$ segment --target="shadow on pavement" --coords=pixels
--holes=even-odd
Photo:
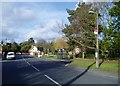
[[[86,73],[90,68],[91,67],[96,63],[94,62],[88,66],[86,70],[85,68],[85,71],[75,77],[69,81],[65,84],[62,86],[68,86],[74,82],[75,81]]]
[[[99,63],[99,67],[103,64],[104,60],[104,59],[101,60],[103,61]]]
[[[31,58],[35,58],[33,56],[25,55],[16,55],[16,60],[26,58],[24,59]]]

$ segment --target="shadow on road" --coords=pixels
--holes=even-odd
[[[95,63],[94,61],[93,63],[88,66],[85,70],[84,72],[83,70],[83,72],[72,79],[62,86],[68,86],[74,82],[75,81],[86,73]]]
[[[25,55],[18,55],[17,53],[16,58],[16,60],[26,58],[24,59],[31,58],[35,58],[33,56]]]
[[[99,67],[103,64],[104,60],[103,58],[102,61],[99,63]]]

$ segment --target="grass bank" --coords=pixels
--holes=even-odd
[[[49,56],[44,55],[40,58],[44,58],[53,59],[57,59],[57,55],[47,55]]]
[[[107,61],[107,60],[102,63],[98,69],[96,67],[95,60],[91,59],[84,59],[84,60],[81,58],[76,58],[78,59],[73,59],[72,63],[71,64],[72,66],[82,68],[86,68],[90,67],[90,69],[95,69],[104,71],[117,72],[118,72],[118,67],[119,63],[118,65],[118,60],[113,60]],[[58,59],[57,55],[51,55],[53,54],[46,56],[42,56],[41,58],[55,59]],[[102,62],[100,59],[100,64]],[[93,63],[94,63],[94,64],[93,65]],[[91,66],[91,64],[92,64],[92,65]]]
[[[74,59],[72,63],[70,64],[73,66],[82,68],[86,68],[90,66],[90,69],[96,69],[96,64],[94,62],[96,61],[87,59],[86,60],[80,59]],[[119,65],[117,60],[115,61],[105,61],[99,66],[101,67],[96,70],[101,70],[113,72],[118,72],[118,65]],[[93,65],[91,65],[92,63]],[[94,63],[95,64],[93,64],[93,63]]]

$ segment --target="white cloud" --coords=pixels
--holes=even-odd
[[[0,23],[0,24],[2,27],[2,31],[3,39],[7,38],[10,39],[14,39],[15,41],[20,43],[21,42],[26,40],[31,37],[35,38],[35,40],[37,40],[41,38],[47,40],[53,39],[61,36],[59,32],[59,27],[58,29],[57,22],[65,21],[63,22],[67,23],[67,14],[66,10],[62,11],[56,10],[54,8],[54,10],[49,7],[50,6],[42,8],[44,7],[37,6],[40,8],[32,7],[33,5],[28,6],[28,3],[27,6],[24,2],[24,5],[18,4],[20,5],[16,5],[14,2],[14,5],[10,3],[8,4],[4,3],[3,10],[3,14],[2,23]]]
[[[19,32],[13,28],[5,28],[3,29],[2,30],[2,38],[3,40],[7,38],[10,39],[16,39],[14,38],[19,36]]]
[[[27,21],[33,20],[35,17],[33,11],[29,9],[24,7],[19,7],[21,8],[14,8],[13,11],[13,15],[15,18],[15,20],[22,21],[22,22]]]
[[[39,39],[46,39],[47,40],[59,37],[61,36],[59,33],[59,28],[58,30],[56,21],[52,21],[51,19],[51,21],[47,23],[44,27],[42,27],[38,25],[34,26],[36,27],[32,29],[34,30],[30,30],[28,33],[27,35],[26,33],[26,37],[27,39],[31,37],[32,37],[38,40]]]

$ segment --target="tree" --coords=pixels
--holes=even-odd
[[[64,41],[66,40],[62,38],[58,38],[54,43],[53,45],[55,50],[59,49],[60,48],[67,48],[67,46],[68,46],[66,41]]]
[[[13,42],[11,46],[11,51],[18,52],[20,50],[19,45],[15,42]]]
[[[55,49],[54,48],[54,42],[49,42],[49,52],[54,53]]]
[[[34,45],[35,43],[33,38],[29,38],[28,41],[28,42],[30,45]]]
[[[44,51],[45,53],[54,52],[53,44],[54,43],[50,42],[45,41],[47,40],[41,39],[37,41],[36,46],[39,47],[43,47],[44,49]]]
[[[113,2],[114,6],[110,9],[109,8],[109,13],[111,16],[112,17],[110,23],[109,24],[109,28],[113,31],[111,32],[115,32],[111,35],[112,41],[112,48],[111,52],[113,57],[119,57],[120,55],[120,47],[119,49],[120,45],[120,1],[118,2]]]
[[[120,22],[119,24],[120,18],[120,14],[119,16],[120,12],[120,2],[114,2],[115,5],[113,5],[109,7],[106,7],[109,9],[106,9],[105,16],[100,16],[102,17],[103,27],[102,31],[103,35],[103,40],[100,41],[100,46],[101,52],[103,56],[107,56],[105,55],[106,51],[108,52],[108,56],[109,58],[113,57],[111,58],[115,57],[118,57],[120,51],[118,47],[120,47],[120,43],[119,39],[120,41],[119,35],[120,37]],[[106,20],[107,20],[108,27],[104,25],[104,19],[106,18],[104,18],[108,12],[110,13],[106,16],[108,16]],[[109,3],[108,6],[110,5]],[[105,12],[105,9],[104,10]]]
[[[120,31],[120,1],[118,2],[113,2],[114,6],[110,9],[109,8],[109,13],[113,19],[111,20],[113,21],[112,24],[113,24],[112,27],[113,25],[116,29],[116,30]]]
[[[31,47],[31,46],[35,44],[34,41],[34,39],[33,38],[29,38],[28,41],[27,41],[20,43],[20,51],[24,53],[27,53]]]
[[[36,46],[39,47],[46,47],[46,43],[48,43],[43,39],[41,39],[37,41]]]
[[[75,46],[79,46],[80,49],[81,47],[83,54],[85,53],[87,48],[94,49],[95,49],[95,36],[93,32],[93,28],[95,28],[96,24],[96,19],[95,15],[89,15],[89,13],[88,13],[91,7],[91,5],[89,4],[81,3],[83,4],[79,3],[78,6],[79,7],[75,10],[68,10],[67,8],[67,11],[70,16],[69,15],[68,19],[70,23],[70,25],[65,25],[65,28],[62,30],[66,37],[69,38],[68,44],[69,44],[70,47],[71,45],[71,49]]]

